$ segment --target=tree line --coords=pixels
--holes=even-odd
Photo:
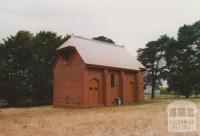
[[[15,36],[10,36],[3,40],[0,46],[0,99],[5,99],[8,103],[8,105],[13,106],[23,106],[27,104],[31,104],[36,105],[51,103],[52,99],[52,71],[53,63],[55,59],[55,49],[68,39],[68,35],[64,37],[60,36],[55,33],[51,32],[41,31],[35,35],[28,31],[18,31]],[[27,103],[27,100],[31,102]]]
[[[167,80],[169,88],[168,90],[177,94],[178,95],[183,95],[187,98],[193,94],[197,96],[200,92],[200,20],[190,25],[184,25],[180,27],[177,33],[177,38],[166,36],[168,35],[161,35],[157,40],[151,41],[146,44],[145,48],[141,48],[137,50],[138,55],[138,59],[146,66],[145,79],[145,86],[151,86],[151,98],[154,98],[155,91],[161,84],[162,80]]]

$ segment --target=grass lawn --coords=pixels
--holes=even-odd
[[[155,100],[146,100],[142,103],[130,105],[121,106],[105,107],[98,108],[80,109],[63,109],[53,108],[50,106],[46,106],[30,108],[10,108],[0,109],[0,136],[107,136],[111,135],[116,136],[167,136],[171,135],[167,129],[167,116],[166,111],[167,105],[171,102],[176,100],[174,99],[159,99]],[[199,107],[200,105],[200,99],[187,99],[193,102]],[[192,135],[197,136],[197,133],[192,133],[187,135]]]

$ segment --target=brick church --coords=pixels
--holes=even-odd
[[[57,59],[54,65],[53,73],[54,97],[53,103],[54,107],[87,107],[106,106],[120,104],[130,104],[136,102],[143,101],[144,97],[143,91],[143,79],[145,67],[134,57],[122,46],[81,37],[72,35],[67,41],[56,50],[57,54]]]

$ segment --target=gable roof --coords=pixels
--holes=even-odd
[[[75,47],[76,49],[79,53],[83,60],[85,64],[95,65],[111,67],[126,69],[132,70],[136,70],[145,69],[145,67],[133,56],[122,46],[117,45],[100,41],[94,40],[72,35],[66,42],[56,49],[59,50],[68,47]]]

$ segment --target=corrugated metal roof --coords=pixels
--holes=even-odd
[[[83,60],[85,64],[97,65],[104,66],[119,68],[126,69],[134,70],[138,70],[141,68],[145,68],[141,63],[124,48],[124,46],[121,46],[109,43],[99,41],[91,39],[84,38],[79,36],[76,36],[72,35],[67,41],[58,48],[57,49],[57,50],[65,48],[71,46],[76,48]]]

